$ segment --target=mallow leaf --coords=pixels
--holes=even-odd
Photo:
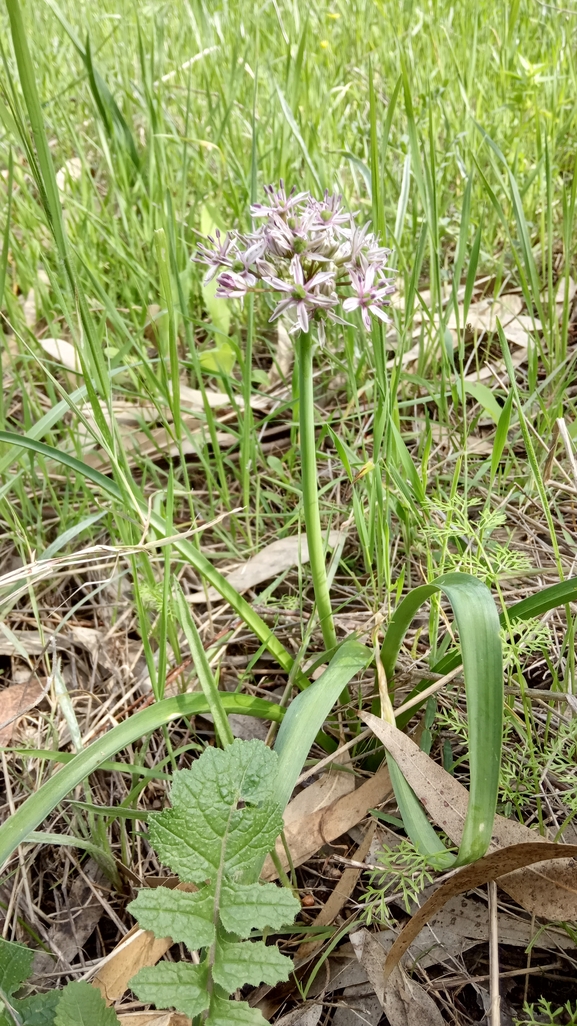
[[[205,887],[199,892],[192,893],[161,887],[141,890],[136,899],[129,904],[127,908],[145,930],[153,931],[157,937],[170,936],[174,942],[185,943],[192,951],[210,945],[215,941],[216,929],[212,918],[215,901],[215,885]]]
[[[217,940],[213,976],[216,983],[229,993],[247,984],[257,985],[263,983],[273,985],[280,981],[286,981],[292,966],[291,959],[281,954],[275,945],[268,946],[263,941],[256,941],[251,943],[234,941],[225,938]]]
[[[34,951],[20,944],[0,939],[0,990],[9,1000],[31,974]]]
[[[172,807],[150,819],[150,838],[162,860],[185,880],[199,885],[194,893],[163,888],[141,891],[129,908],[143,928],[186,944],[190,950],[203,952],[200,965],[165,963],[141,970],[129,983],[139,1000],[164,1008],[173,1007],[193,1018],[207,1011],[206,1025],[265,1026],[261,1013],[243,1002],[229,1001],[227,995],[247,984],[274,983],[287,979],[293,963],[272,944],[248,940],[252,930],[277,929],[293,920],[301,905],[289,889],[255,881],[264,856],[271,849],[282,826],[281,810],[275,798],[277,756],[260,741],[235,741],[223,751],[208,747],[190,769],[176,773],[170,795]]]
[[[230,885],[226,883],[222,885],[220,905],[220,919],[225,930],[244,938],[248,937],[251,930],[264,928],[279,929],[286,924],[292,922],[300,909],[300,904],[288,888],[279,887],[274,884],[238,884]]]
[[[60,994],[56,1009],[54,1021],[54,1026],[119,1026],[119,1020],[113,1008],[107,1007],[101,992],[96,988],[85,982],[72,982],[67,985]]]
[[[209,1008],[210,994],[208,990],[208,964],[206,960],[199,965],[163,962],[155,966],[141,969],[130,982],[130,987],[142,1002],[154,1004],[158,1008],[175,1008],[192,1018]]]
[[[215,879],[224,860],[227,873],[234,876],[249,873],[268,852],[282,829],[282,815],[272,793],[278,757],[260,741],[237,741],[223,750],[207,748],[190,769],[175,772],[171,793],[172,809],[161,812],[150,821],[150,839],[159,856],[182,880],[197,883]]]
[[[54,1020],[57,1006],[62,994],[58,989],[44,993],[31,995],[14,1003],[16,1009],[22,1020],[23,1026],[54,1026]]]

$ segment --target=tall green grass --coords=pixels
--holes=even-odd
[[[178,524],[244,507],[212,528],[213,566],[198,536],[166,546],[161,556],[143,548],[133,554],[134,608],[159,714],[145,720],[150,727],[162,724],[168,643],[179,652],[172,605],[173,579],[187,564],[210,581],[297,684],[304,685],[298,662],[251,604],[234,596],[218,572],[218,558],[243,558],[274,537],[302,529],[296,415],[288,391],[262,422],[250,410],[250,397],[267,390],[265,373],[276,354],[276,338],[259,306],[226,310],[203,289],[200,271],[190,258],[205,226],[248,225],[248,207],[264,184],[282,177],[301,188],[341,190],[351,208],[369,215],[392,251],[402,302],[394,311],[394,331],[337,330],[315,362],[315,396],[328,409],[317,444],[323,524],[349,520],[352,545],[340,564],[333,603],[366,619],[392,614],[406,591],[451,569],[471,569],[494,585],[508,584],[509,564],[498,564],[490,534],[462,529],[469,496],[484,498],[484,509],[527,507],[547,525],[554,560],[545,568],[558,579],[569,575],[570,561],[556,538],[575,534],[547,491],[542,471],[556,416],[574,422],[571,280],[575,233],[575,89],[574,20],[546,5],[524,0],[511,5],[371,0],[336,0],[311,7],[297,0],[258,3],[188,1],[161,8],[109,0],[82,10],[69,2],[7,0],[2,23],[3,50],[0,155],[7,172],[0,181],[4,226],[0,271],[4,342],[0,515],[5,545],[15,545],[21,558],[98,539],[135,548],[145,528],[170,538]],[[447,326],[453,313],[463,329],[479,278],[489,298],[517,287],[534,326],[517,386],[508,393],[505,373],[488,394],[465,382],[465,362],[482,365],[488,355],[454,343]],[[130,455],[112,409],[117,399],[151,402],[177,450],[172,461]],[[83,367],[75,390],[38,344],[38,335],[72,340]],[[443,610],[434,600],[423,636],[430,662],[441,673],[452,640]],[[183,384],[201,389],[206,439],[190,461]],[[79,428],[90,433],[107,457],[108,477],[83,471]],[[199,658],[201,682],[224,742],[230,738],[210,667]],[[234,417],[226,426],[234,441],[220,443],[218,417],[206,398],[212,387],[228,393]],[[561,645],[568,673],[557,672],[556,685],[575,691],[570,606]],[[260,441],[274,419],[284,421],[289,446],[276,457]],[[200,657],[197,627],[177,601],[176,619]],[[207,362],[205,352],[226,345],[235,362],[232,372]],[[481,433],[491,439],[492,453],[468,453],[469,440]],[[27,324],[22,301],[35,289],[36,324]],[[305,608],[307,570],[290,598]],[[13,434],[26,433],[29,458],[22,459]],[[439,454],[439,429],[452,438],[446,454]],[[418,356],[407,368],[402,356],[418,342]],[[152,614],[144,593],[161,596]],[[503,359],[496,337],[491,358]],[[411,654],[423,655],[417,635]],[[534,726],[526,703],[528,737]],[[522,653],[516,652],[520,688]]]

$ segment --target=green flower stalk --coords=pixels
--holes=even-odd
[[[291,333],[296,335],[299,370],[299,404],[303,507],[314,592],[325,648],[332,649],[337,643],[329,592],[319,507],[314,412],[313,377],[314,323],[319,343],[324,343],[326,322],[349,324],[336,312],[360,310],[365,329],[370,330],[372,316],[388,322],[384,310],[395,287],[385,272],[390,251],[380,246],[368,223],[359,228],[355,216],[344,211],[341,196],[326,192],[320,202],[307,192],[286,192],[282,180],[277,191],[273,185],[265,187],[269,203],[252,205],[251,216],[264,222],[250,233],[228,232],[224,238],[218,233],[198,249],[196,260],[209,266],[205,282],[218,275],[216,296],[244,300],[249,293],[270,293],[279,297],[270,317],[271,322],[283,315],[292,322]],[[348,291],[344,296],[339,293],[340,288]]]

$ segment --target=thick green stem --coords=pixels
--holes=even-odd
[[[326,560],[321,530],[317,482],[316,442],[315,435],[313,384],[313,342],[310,332],[300,334],[298,349],[299,365],[299,406],[302,486],[304,515],[309,554],[317,611],[326,649],[333,649],[337,643],[332,613],[326,567]]]

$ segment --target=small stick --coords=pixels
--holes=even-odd
[[[499,944],[498,921],[497,888],[495,881],[489,881],[488,886],[489,924],[489,958],[490,980],[490,1020],[491,1026],[501,1026],[501,1019],[499,979]]]

